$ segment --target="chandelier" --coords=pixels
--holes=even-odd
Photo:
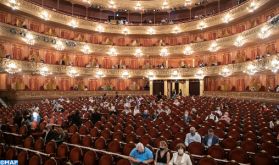
[[[268,26],[265,26],[261,28],[259,33],[258,34],[259,38],[264,39],[269,37],[271,33],[271,31]]]
[[[139,48],[138,47],[135,51],[135,54],[134,55],[139,58],[140,57],[144,56],[143,55],[143,53],[141,49]]]
[[[185,47],[184,52],[185,55],[191,55],[193,52],[192,48],[190,46],[186,46],[188,47]]]
[[[240,47],[244,45],[245,43],[244,37],[242,36],[238,36],[235,41],[234,44],[235,46]]]
[[[135,10],[142,10],[142,6],[140,2],[137,2],[136,7],[135,5]]]
[[[249,12],[254,12],[258,7],[259,6],[255,3],[257,2],[252,1],[248,7],[247,8]]]
[[[113,47],[111,47],[107,53],[108,55],[113,56],[117,56],[118,54],[117,50]]]
[[[92,52],[91,48],[89,48],[91,47],[87,45],[83,45],[81,49],[81,51],[85,54],[91,54]]]
[[[77,28],[78,26],[78,22],[74,19],[73,19],[67,24],[73,28]]]
[[[53,74],[49,71],[48,67],[44,66],[43,67],[39,69],[39,74],[43,76],[47,76]]]
[[[164,0],[162,5],[162,9],[168,9],[169,8],[169,4],[168,4],[167,0]]]
[[[227,77],[231,75],[232,74],[231,70],[225,67],[226,68],[223,68],[219,74],[220,75],[224,77]]]
[[[9,0],[8,2],[8,6],[10,6],[13,10],[17,10],[19,8],[20,4],[21,3],[17,2],[17,0]]]
[[[215,40],[210,46],[208,50],[211,52],[215,52],[219,49],[218,46],[217,42]]]
[[[181,32],[181,29],[177,26],[176,25],[173,29],[173,33],[175,33],[176,34]]]
[[[129,33],[129,30],[126,28],[124,28],[122,32],[125,36],[126,35]]]
[[[79,76],[79,74],[77,70],[72,67],[70,67],[67,72],[67,75],[73,78]]]
[[[155,34],[155,30],[153,28],[149,28],[147,32],[150,36],[151,35]]]
[[[13,62],[9,62],[6,66],[5,71],[9,73],[10,74],[14,74],[22,71],[21,70],[21,69],[17,67],[17,65]]]
[[[46,20],[46,21],[50,19],[50,15],[49,14],[46,10],[42,10],[39,15],[42,19]]]
[[[147,75],[148,79],[151,80],[154,78],[154,73],[153,72],[149,72]]]
[[[96,74],[96,78],[100,78],[104,77],[104,75],[102,71],[97,71]]]
[[[257,67],[253,64],[251,64],[247,66],[246,71],[243,71],[249,75],[253,75],[258,72]]]
[[[104,27],[102,25],[98,25],[96,28],[96,32],[97,31],[101,33],[104,32]]]
[[[186,6],[190,6],[192,4],[192,0],[185,0],[184,6],[185,5]]]
[[[206,28],[207,26],[205,22],[203,21],[201,21],[198,25],[198,29],[202,30]]]
[[[228,23],[233,19],[230,13],[227,13],[223,18],[223,22],[226,23]]]
[[[169,53],[167,48],[162,48],[160,52],[160,56],[165,57],[166,57],[170,54]]]
[[[205,76],[204,71],[200,69],[200,70],[197,71],[195,75],[195,77],[199,79],[203,79]]]
[[[61,51],[65,49],[65,46],[61,40],[57,40],[56,44],[54,46],[55,49],[59,51]]]
[[[129,74],[129,72],[128,71],[124,71],[122,74],[122,78],[126,79],[130,77]]]
[[[279,60],[277,59],[273,59],[271,62],[270,66],[270,70],[274,73],[276,73],[279,69]]]
[[[179,76],[178,72],[179,71],[175,70],[171,73],[171,77],[176,78]]]
[[[23,39],[23,41],[30,45],[34,45],[35,44],[35,40],[34,36],[30,33],[27,33]]]

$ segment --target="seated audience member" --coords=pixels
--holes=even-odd
[[[127,115],[130,113],[131,113],[131,112],[130,108],[126,107],[124,107],[123,113]]]
[[[64,111],[64,107],[59,103],[58,102],[54,102],[53,109],[54,111],[59,112],[63,112]]]
[[[63,102],[64,100],[62,96],[58,99],[58,101]]]
[[[94,124],[101,120],[101,114],[93,109],[91,112],[90,117],[91,122]]]
[[[181,103],[177,100],[179,99],[175,99],[173,104],[177,106],[181,105],[179,104]]]
[[[94,101],[93,97],[89,97],[89,102],[91,103],[95,102]]]
[[[80,127],[80,126],[82,122],[79,111],[77,110],[76,109],[75,113],[68,117],[70,118],[68,119],[70,123],[70,125],[74,124],[79,127]]]
[[[154,164],[157,165],[167,165],[169,164],[171,155],[166,142],[164,141],[160,141],[160,147],[157,151],[155,155],[155,157]]]
[[[109,113],[112,114],[117,114],[117,112],[116,108],[112,103],[109,109]]]
[[[149,164],[153,162],[153,154],[151,150],[143,145],[142,143],[138,143],[134,149],[130,152],[130,160],[132,165],[137,165],[142,163],[145,164]]]
[[[216,107],[215,113],[220,117],[222,116],[222,112],[220,107]]]
[[[68,104],[70,103],[70,99],[68,97],[65,102]]]
[[[262,110],[262,112],[268,112],[269,110],[269,109],[264,103],[261,108]]]
[[[191,127],[190,129],[190,133],[187,134],[185,140],[185,145],[188,147],[189,144],[193,142],[197,142],[201,143],[201,137],[198,132],[197,133],[195,127]]]
[[[212,110],[211,114],[210,114],[204,119],[206,120],[210,120],[210,119],[216,122],[218,122],[218,118],[214,113]]]
[[[160,91],[158,95],[157,94],[157,99],[158,101],[162,99],[162,95]]]
[[[143,118],[146,119],[149,117],[149,113],[147,109],[145,109],[143,113]]]
[[[197,109],[196,108],[192,108],[191,111],[192,114],[196,115],[197,113]]]
[[[16,125],[17,123],[18,128],[20,128],[22,124],[23,119],[22,115],[20,111],[16,111],[15,115],[13,120]]]
[[[165,106],[165,111],[167,115],[171,114],[171,109],[167,106]]]
[[[190,115],[189,116],[189,111],[186,110],[184,114],[184,119],[185,123],[189,124],[190,123],[192,119]]]
[[[158,105],[158,107],[157,111],[158,115],[163,112],[164,112],[164,111],[161,105]]]
[[[58,132],[56,130],[55,132],[54,126],[48,126],[46,132],[46,133],[44,140],[46,145],[49,141],[53,140],[56,141],[56,140],[59,136]]]
[[[279,120],[278,119],[274,117],[272,121],[269,122],[269,125],[270,129],[274,129],[275,127],[279,126]]]
[[[82,109],[80,110],[84,111],[87,111],[87,109],[86,105],[83,105]]]
[[[230,120],[229,114],[230,113],[226,112],[224,114],[220,119],[220,120],[224,120],[225,121],[229,124],[231,119]]]
[[[173,153],[173,156],[169,164],[170,165],[192,165],[192,163],[189,155],[185,153],[186,149],[185,145],[183,143],[179,143],[178,145],[177,143],[176,149],[177,147],[177,152]]]
[[[138,105],[136,105],[134,109],[133,114],[135,116],[140,113],[140,110]]]
[[[93,107],[90,105],[89,104],[88,111],[92,112],[90,111],[94,111]]]
[[[208,131],[208,135],[205,136],[203,140],[203,144],[208,147],[212,147],[211,146],[219,143],[219,139],[215,134],[214,136],[214,132],[213,129],[209,129]]]

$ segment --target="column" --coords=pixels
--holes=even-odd
[[[189,80],[186,80],[185,85],[185,96],[189,96]]]
[[[170,82],[172,83],[172,91],[175,90],[175,81]]]
[[[200,79],[200,96],[203,96],[204,92],[204,80],[202,79]]]
[[[149,82],[149,91],[150,95],[153,95],[153,81],[151,79]]]
[[[164,95],[167,96],[168,96],[168,81],[166,80],[164,80]]]

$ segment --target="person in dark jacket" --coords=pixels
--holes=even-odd
[[[74,124],[79,127],[80,127],[82,122],[79,111],[77,110],[76,109],[75,113],[70,116],[69,117],[70,124]]]
[[[214,136],[214,132],[213,129],[209,129],[208,131],[208,135],[205,136],[203,140],[203,144],[208,147],[209,147],[211,146],[219,143],[219,139],[215,134]]]
[[[93,111],[92,113],[91,111],[90,119],[93,124],[94,124],[101,120],[101,114],[95,111]]]

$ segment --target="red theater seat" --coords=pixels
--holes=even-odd
[[[84,155],[83,160],[83,164],[86,165],[97,165],[96,160],[97,159],[96,154],[94,151],[87,151]]]

